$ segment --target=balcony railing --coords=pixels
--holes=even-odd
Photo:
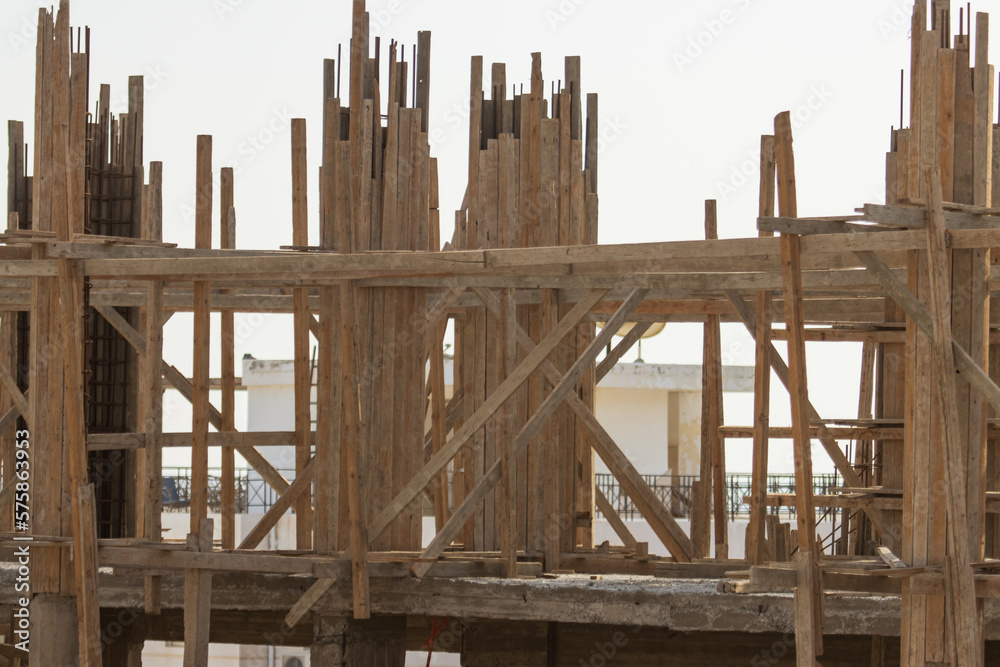
[[[690,518],[692,498],[692,483],[699,480],[699,476],[642,475],[644,480],[676,518]],[[751,474],[729,474],[726,479],[727,513],[730,519],[745,518],[749,515],[749,506],[743,499],[750,495]],[[596,485],[605,494],[611,505],[624,520],[642,518],[632,500],[628,498],[612,474],[598,473],[596,477]],[[795,494],[795,475],[768,475],[766,491],[770,494]],[[833,487],[843,486],[839,476],[834,474],[822,474],[813,476],[813,489],[815,494],[828,494]],[[770,513],[785,516],[795,516],[795,507],[768,508]],[[817,508],[817,517],[829,515],[829,509]]]
[[[250,470],[237,468],[235,481],[236,491],[236,513],[247,514],[262,514],[269,510],[278,499],[278,494],[263,480]],[[190,499],[191,468],[173,468],[163,468],[162,495],[164,511],[172,511],[183,512],[188,510]],[[210,468],[208,472],[209,488],[208,498],[209,512],[221,512],[221,468]],[[282,469],[277,471],[288,480],[294,479],[295,470]]]
[[[699,480],[699,476],[642,475],[644,480],[676,518],[690,518],[692,482]],[[236,469],[236,513],[263,514],[277,502],[278,494],[252,471],[245,469]],[[163,469],[163,503],[165,511],[187,511],[190,500],[190,468],[175,467]],[[727,512],[731,520],[748,517],[750,507],[743,499],[750,494],[751,474],[729,474],[727,478],[726,494]],[[596,484],[622,518],[626,520],[641,518],[640,513],[612,475],[600,472],[596,477]],[[209,468],[209,495],[208,500],[210,511],[217,512],[221,511],[221,468]],[[795,475],[768,475],[767,487],[768,494],[795,494]],[[820,474],[813,477],[814,494],[828,494],[833,487],[843,486],[840,477],[834,474]],[[769,513],[790,517],[795,516],[795,507],[768,508]],[[294,470],[281,468],[280,473],[288,480],[294,479]],[[817,508],[817,517],[829,516],[830,509]]]

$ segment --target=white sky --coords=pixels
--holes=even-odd
[[[626,3],[603,0],[509,0],[505,3],[446,0],[368,0],[374,33],[383,36],[383,65],[390,37],[411,48],[419,29],[433,32],[430,125],[433,155],[439,157],[442,219],[448,226],[466,184],[469,68],[471,55],[484,55],[487,82],[492,62],[507,62],[507,82],[530,82],[530,52],[541,51],[546,82],[563,78],[565,55],[582,55],[584,92],[598,92],[605,144],[600,156],[601,244],[703,238],[704,199],[718,198],[720,237],[756,236],[757,190],[756,159],[761,134],[773,132],[773,117],[782,110],[793,110],[800,216],[844,214],[866,202],[884,201],[884,159],[891,127],[899,125],[899,69],[908,66],[910,1],[842,0],[834,4],[791,0],[636,0]],[[99,83],[111,83],[115,112],[125,111],[128,75],[146,74],[144,158],[164,162],[165,240],[193,247],[195,135],[214,135],[214,168],[236,166],[237,241],[240,248],[272,248],[291,243],[290,142],[289,117],[308,119],[311,177],[319,168],[323,58],[335,58],[339,42],[347,55],[351,1],[181,0],[74,0],[72,24],[92,27],[91,100],[96,102]],[[32,136],[36,0],[5,0],[0,22],[0,117],[26,121],[26,137]],[[823,344],[820,352],[810,345],[811,398],[823,417],[856,417],[860,345]],[[248,352],[259,358],[290,358],[292,351],[289,317],[266,316],[241,322],[236,358]],[[700,326],[672,325],[642,348],[647,362],[700,363]],[[190,316],[178,315],[169,322],[165,357],[189,373]],[[753,344],[738,326],[725,326],[722,343],[726,363],[753,364]],[[749,425],[753,416],[750,396],[727,396],[726,423]],[[167,430],[190,430],[190,412],[176,396],[168,398]],[[728,466],[731,472],[750,471],[749,446],[730,444]],[[773,396],[773,424],[788,424],[787,395],[779,385]],[[772,446],[772,472],[791,471],[790,447]],[[318,231],[316,184],[311,178],[311,239]],[[816,455],[816,472],[831,469],[823,454]],[[998,3],[981,1],[972,9],[988,11]],[[345,60],[343,94],[348,89]]]

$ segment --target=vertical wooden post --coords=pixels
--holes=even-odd
[[[370,595],[368,569],[368,541],[365,505],[361,475],[364,468],[361,458],[360,440],[363,427],[360,420],[360,403],[358,394],[357,361],[359,344],[355,321],[356,317],[354,293],[355,286],[348,281],[341,286],[341,335],[343,356],[344,416],[344,439],[341,443],[346,455],[347,475],[347,495],[349,504],[350,544],[352,556],[354,615],[356,619],[370,618]]]
[[[183,667],[209,667],[208,658],[210,631],[212,570],[187,569],[185,573],[184,614],[184,648]],[[189,534],[187,539],[188,547],[200,552],[211,552],[214,527],[212,519],[200,519],[198,532]]]
[[[308,288],[295,288],[293,292],[294,322],[294,383],[296,444],[295,448],[296,476],[302,474],[311,457],[311,418],[310,411],[311,375],[309,351],[309,298]],[[300,249],[308,246],[307,157],[306,136],[306,120],[293,118],[291,127],[292,133],[292,209],[293,245]],[[307,490],[296,501],[295,507],[296,523],[296,542],[298,550],[310,550],[312,546],[312,493]]]
[[[208,468],[207,436],[209,428],[209,408],[210,312],[210,283],[196,282],[194,286],[194,318],[192,428],[191,533],[199,534],[202,519],[207,518]],[[212,232],[211,218],[212,212],[212,136],[200,135],[197,140],[196,201],[196,247],[200,249],[210,248]]]
[[[929,170],[927,188],[929,195],[927,234],[928,238],[930,311],[933,317],[934,338],[933,349],[934,369],[940,391],[936,401],[943,439],[947,471],[944,477],[947,499],[948,531],[950,552],[945,558],[945,586],[948,611],[945,624],[953,654],[953,663],[962,667],[978,667],[983,664],[983,645],[972,568],[974,553],[970,548],[970,536],[964,531],[968,529],[966,486],[962,483],[965,458],[959,430],[959,409],[955,389],[955,368],[947,304],[949,291],[948,266],[940,169]]]
[[[767,557],[765,526],[768,465],[770,385],[771,368],[770,359],[772,329],[772,293],[763,289],[757,293],[756,313],[753,453],[749,528],[747,533],[746,558],[749,564],[763,564]],[[761,140],[759,214],[762,218],[774,216],[776,167],[775,160],[775,136],[765,134]],[[762,237],[773,237],[773,232],[763,231],[758,233]]]
[[[192,468],[190,509],[191,513],[191,541],[202,551],[212,551],[212,522],[207,518],[208,504],[208,439],[210,405],[209,398],[210,322],[210,282],[194,282],[194,326],[192,400]],[[187,570],[185,574],[185,599],[184,622],[185,630],[184,667],[203,667],[207,666],[211,597],[211,571]],[[196,197],[196,248],[211,248],[212,226],[212,136],[200,135],[197,140]]]
[[[144,432],[146,436],[144,494],[146,498],[144,505],[145,517],[143,522],[144,536],[149,542],[159,542],[162,537],[162,423],[163,416],[162,360],[165,282],[151,280],[147,285],[147,300],[145,322],[146,353],[141,362],[139,395],[141,403],[145,406]],[[162,242],[162,162],[151,162],[149,178],[144,204],[142,238]],[[161,609],[161,578],[157,576],[145,577],[145,608],[147,615],[158,615]]]
[[[99,605],[97,594],[97,546],[93,487],[86,480],[87,465],[83,362],[84,345],[83,322],[83,278],[78,264],[73,260],[59,259],[59,267],[65,384],[66,435],[69,452],[69,476],[73,517],[74,575],[79,623],[79,643],[81,664],[90,667],[100,667],[102,650]]]
[[[145,528],[145,539],[150,542],[160,542],[162,535],[162,422],[163,417],[162,402],[162,361],[164,305],[164,283],[160,281],[150,281],[147,288],[146,324],[146,353],[142,358],[140,394],[146,405],[144,432],[146,437]],[[145,607],[147,615],[159,615],[161,607],[161,578],[157,576],[145,577]]]
[[[712,476],[715,546],[715,555],[717,559],[728,559],[728,516],[725,453],[725,442],[720,436],[719,430],[723,423],[723,394],[720,315],[708,315],[706,326],[705,355],[703,361],[703,378],[708,381],[703,383],[703,405],[707,398],[708,433],[710,446],[712,450]],[[710,240],[718,238],[717,220],[717,201],[709,200],[705,203],[706,217],[706,238]]]
[[[804,323],[800,247],[800,236],[782,233],[781,238],[781,258],[785,303],[785,315],[788,332],[789,380],[796,477],[796,502],[799,556],[798,583],[795,593],[797,665],[815,665],[815,657],[823,654],[822,589],[815,555],[815,510],[812,486],[813,481],[804,331]],[[784,112],[775,118],[776,162],[780,216],[797,218],[797,201],[790,113]]]
[[[342,548],[339,537],[341,511],[341,454],[340,450],[343,404],[341,393],[342,383],[342,354],[336,345],[337,320],[340,316],[339,289],[334,286],[323,286],[319,288],[320,329],[318,347],[316,458],[316,507],[314,519],[314,547],[317,553],[331,553]],[[320,246],[328,251],[338,248],[339,211],[337,205],[337,186],[340,128],[340,104],[335,95],[335,70],[333,61],[326,61],[324,94],[325,104],[323,135],[323,162],[320,187],[323,214],[320,227]]]
[[[221,409],[222,421],[221,432],[235,432],[235,314],[233,310],[224,310],[220,313],[221,375]],[[235,448],[226,446],[221,449],[221,547],[226,550],[236,549],[236,483]],[[228,166],[220,171],[220,248],[225,249],[235,249],[234,170]]]
[[[500,541],[501,555],[504,565],[504,576],[509,577],[517,577],[516,514],[516,435],[517,431],[516,412],[513,400],[508,400],[505,408],[501,412],[501,435],[499,442],[501,463],[500,522]],[[501,315],[499,323],[504,329],[502,339],[504,346],[502,354],[504,379],[516,369],[517,359],[517,336],[518,328],[515,295],[515,289],[504,289],[501,298]]]

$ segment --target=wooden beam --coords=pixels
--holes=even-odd
[[[311,459],[311,374],[309,350],[310,339],[309,324],[310,320],[308,288],[296,288],[293,292],[294,310],[294,416],[296,433],[295,460],[296,476],[301,475]],[[302,119],[292,119],[291,155],[292,171],[292,244],[297,247],[308,247],[308,226],[306,120]],[[309,551],[312,547],[312,492],[299,495],[295,510],[296,549]]]
[[[60,274],[59,278],[65,383],[66,434],[69,462],[69,479],[73,521],[74,577],[79,624],[79,643],[81,662],[89,667],[100,667],[102,648],[97,584],[95,507],[92,487],[86,478],[87,463],[84,404],[84,389],[83,276],[79,272],[78,261],[60,260]],[[68,3],[64,1],[59,13],[68,12]]]
[[[368,564],[368,549],[370,541],[375,537],[366,522],[364,489],[362,479],[363,468],[361,442],[363,427],[358,382],[360,337],[357,331],[355,299],[356,286],[346,282],[341,288],[341,304],[342,380],[344,403],[342,444],[346,469],[350,552],[352,570],[354,613],[356,619],[370,618],[370,594]]]
[[[293,505],[312,485],[314,478],[316,457],[312,457],[302,473],[298,474],[292,484],[265,513],[251,531],[247,534],[239,545],[238,550],[249,550],[256,549],[269,532]]]
[[[236,388],[235,333],[235,311],[225,310],[220,313],[220,336],[221,358],[220,363],[222,432],[235,432],[235,392]],[[223,549],[234,549],[236,544],[236,483],[235,448],[223,447],[221,454],[221,545]],[[224,249],[235,249],[236,219],[234,203],[234,169],[225,166],[220,173],[220,246]]]
[[[207,440],[210,406],[208,380],[210,376],[210,283],[196,282],[194,286],[195,294],[192,389],[192,447],[190,503],[191,519],[190,532],[198,536],[208,513],[208,455]],[[212,136],[200,135],[197,140],[196,199],[196,248],[210,248],[212,237]]]
[[[933,359],[939,390],[938,411],[944,443],[946,467],[945,486],[947,497],[946,513],[951,528],[948,532],[950,552],[945,559],[946,581],[946,598],[950,598],[953,615],[945,624],[955,654],[956,664],[965,667],[977,667],[982,664],[983,648],[968,536],[963,529],[968,526],[966,490],[962,480],[974,472],[965,469],[963,463],[966,457],[960,439],[955,381],[953,347],[949,342],[951,329],[948,304],[950,289],[947,248],[943,223],[941,172],[936,166],[928,172],[929,212],[927,233],[930,277],[930,309],[933,322]]]
[[[164,295],[164,283],[152,280],[148,287],[148,297],[145,317],[146,335],[146,354],[140,356],[140,395],[146,406],[144,428],[146,460],[144,538],[151,542],[160,542],[162,535],[162,424],[163,417],[162,394],[163,303]],[[158,615],[161,607],[160,597],[161,579],[157,577],[147,577],[144,584],[146,614]]]
[[[502,487],[499,500],[500,531],[500,548],[506,576],[517,577],[517,481],[516,476],[517,454],[515,434],[518,421],[516,399],[512,398],[507,403],[502,413],[497,445],[500,449]],[[514,289],[503,291],[501,302],[501,306],[497,323],[502,334],[497,338],[502,345],[499,356],[503,366],[498,370],[503,378],[509,377],[517,368],[517,311]]]
[[[598,365],[596,373],[596,382],[599,384],[602,379],[610,372],[617,363],[632,346],[636,344],[649,329],[653,323],[648,322],[644,323],[635,323],[622,339],[606,356],[604,360]]]
[[[703,430],[702,447],[706,445],[705,433],[707,428],[707,444],[711,451],[711,467],[715,557],[719,559],[728,559],[728,511],[726,495],[725,441],[719,436],[719,429],[723,424],[723,405],[721,332],[719,316],[709,315],[705,327],[703,366]],[[718,239],[717,201],[707,200],[705,209],[706,239]],[[704,481],[706,471],[702,470],[702,477]]]
[[[754,398],[753,444],[750,504],[750,516],[745,549],[747,564],[762,565],[766,559],[765,523],[769,440],[770,389],[772,336],[772,294],[763,290],[757,293],[756,308]],[[775,193],[776,175],[775,136],[763,135],[761,142],[759,216],[773,216],[775,208]],[[759,236],[770,236],[771,232],[761,231]]]
[[[183,663],[184,667],[205,667],[209,665],[208,658],[211,612],[212,571],[204,569],[186,569],[185,573],[184,604],[184,652]],[[194,551],[205,553],[212,553],[213,520],[205,518],[200,520],[198,532],[188,534],[188,546]]]
[[[28,400],[18,387],[17,383],[8,368],[0,360],[0,381],[20,414],[26,421],[30,423],[30,406]]]
[[[597,508],[608,521],[610,525],[625,547],[631,550],[636,550],[638,544],[636,539],[620,516],[611,504],[602,490],[598,488],[596,491],[595,497]]]
[[[796,653],[798,665],[814,665],[815,657],[823,654],[823,631],[822,590],[815,558],[815,511],[812,486],[813,482],[809,426],[811,405],[808,398],[803,311],[802,298],[800,237],[794,234],[781,234],[781,261],[784,287],[786,327],[789,331],[789,386],[795,458],[798,536],[798,583],[795,594]],[[797,204],[791,120],[789,112],[784,112],[775,118],[776,160],[780,214],[792,218],[797,217]]]

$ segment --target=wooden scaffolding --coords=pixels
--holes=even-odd
[[[758,238],[718,240],[716,202],[706,202],[705,241],[598,246],[598,107],[596,95],[583,96],[581,59],[566,58],[564,78],[546,95],[541,54],[535,53],[527,91],[507,82],[505,65],[493,64],[487,92],[482,57],[471,59],[468,185],[451,241],[441,239],[437,164],[428,142],[431,36],[420,32],[411,59],[392,41],[384,69],[380,40],[371,45],[364,0],[354,0],[346,104],[340,94],[340,61],[325,62],[318,239],[308,238],[306,120],[291,121],[291,244],[277,250],[238,249],[234,170],[223,167],[215,193],[211,136],[197,137],[196,244],[191,250],[163,242],[162,165],[143,156],[143,78],[129,79],[128,113],[109,113],[110,88],[102,85],[95,113],[89,112],[89,34],[70,29],[68,0],[39,14],[33,146],[18,121],[9,123],[8,229],[0,238],[0,526],[8,553],[27,539],[35,547],[30,593],[76,598],[80,664],[102,665],[98,566],[143,573],[145,614],[161,613],[164,572],[183,572],[185,665],[207,665],[214,572],[270,573],[310,583],[284,617],[287,629],[304,621],[338,581],[351,581],[354,619],[371,617],[371,579],[621,573],[718,578],[722,594],[795,590],[796,661],[811,666],[823,652],[825,591],[901,595],[901,665],[983,665],[985,598],[1000,597],[1000,464],[993,412],[1000,410],[1000,352],[992,248],[1000,246],[1000,174],[987,14],[959,15],[957,37],[947,0],[916,1],[913,17],[909,128],[894,129],[886,162],[886,200],[841,217],[798,217],[791,116],[783,112],[761,142]],[[701,476],[693,491],[689,535],[594,416],[595,386],[652,324],[660,321],[705,323]],[[235,428],[234,318],[236,313],[292,313],[294,320],[295,431],[245,434]],[[806,342],[863,342],[858,416],[825,420],[809,400]],[[756,341],[754,424],[743,427],[722,424],[722,322],[741,322]],[[729,560],[725,441],[739,436],[753,440],[753,474],[745,561]],[[165,543],[161,524],[163,447],[192,448],[190,531],[185,544]],[[277,502],[239,544],[236,540],[236,452],[279,494]],[[669,553],[649,555],[595,484],[595,457],[600,457]],[[173,312],[193,312],[193,374],[188,379],[164,357],[163,324]],[[795,457],[795,494],[768,493],[767,464],[771,438],[791,438]],[[163,382],[177,389],[193,406],[191,433],[163,434]],[[221,542],[214,542],[208,495],[208,447],[222,448]],[[811,452],[814,441],[830,456],[844,484],[835,495],[814,495]],[[297,551],[291,554],[256,549],[288,511],[295,511]],[[771,373],[788,388],[792,427],[769,427]],[[256,449],[278,443],[295,447],[295,478],[286,480]],[[845,523],[830,544],[817,534],[817,507],[844,508]],[[443,344],[449,321],[454,329],[454,395],[446,399]],[[210,404],[210,350],[221,343],[221,406]],[[594,545],[594,521],[599,510],[626,546]],[[437,536],[421,549],[423,503],[433,506]],[[318,346],[315,431],[311,419],[311,336]],[[796,508],[794,532],[767,509],[790,504]],[[873,664],[883,664],[884,639],[873,638]],[[613,337],[627,322],[637,325],[612,348]],[[20,510],[30,486],[30,521]],[[221,313],[220,332],[210,330],[213,312]],[[115,475],[94,475],[104,460]]]

